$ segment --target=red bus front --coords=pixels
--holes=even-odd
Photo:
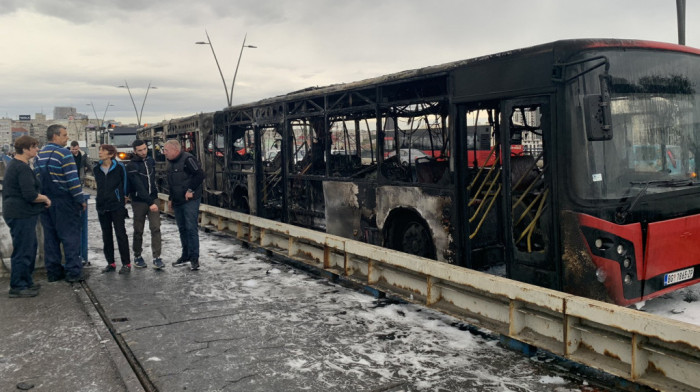
[[[564,88],[566,112],[564,122],[571,131],[565,138],[565,153],[559,159],[559,163],[567,168],[560,173],[562,199],[560,222],[565,291],[627,305],[655,297],[676,289],[700,282],[700,185],[697,181],[700,149],[700,58],[698,51],[678,46],[636,42],[628,48],[598,48],[582,53],[570,62],[582,61],[566,69],[569,82]],[[603,137],[594,133],[595,124],[586,115],[586,105],[590,97],[606,90],[610,95],[611,131]]]

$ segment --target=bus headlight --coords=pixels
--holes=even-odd
[[[594,240],[594,246],[598,249],[604,251],[609,249],[613,249],[615,245],[613,239],[605,237],[606,236],[602,236],[597,238]]]
[[[623,261],[623,266],[626,268],[630,268],[632,262],[631,262],[630,258],[625,258]]]
[[[631,274],[626,274],[624,278],[624,283],[628,285],[632,283],[633,279],[633,278]]]
[[[619,255],[623,255],[625,253],[625,249],[623,245],[619,244],[618,244],[616,248],[616,250]]]
[[[598,281],[602,283],[606,280],[607,276],[606,272],[603,269],[599,268],[596,271],[596,277]]]

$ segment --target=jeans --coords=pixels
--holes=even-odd
[[[44,233],[45,264],[48,278],[61,278],[65,275],[71,277],[78,277],[82,275],[82,262],[80,258],[82,220],[81,216],[82,206],[71,197],[54,197],[48,195],[52,202],[51,206],[40,215]],[[65,266],[60,265],[62,258],[60,244],[63,244],[63,253],[65,257]]]
[[[173,207],[180,237],[182,248],[182,254],[183,259],[192,261],[199,259],[199,245],[198,222],[198,216],[201,199],[200,198],[188,201],[180,205],[174,205]]]
[[[38,219],[38,215],[27,218],[9,218],[5,220],[10,229],[13,246],[13,251],[11,257],[11,270],[10,285],[11,289],[25,289],[34,285],[32,275],[34,271],[37,251],[37,247],[36,228]]]
[[[104,245],[103,251],[108,264],[115,264],[114,253],[114,245],[112,227],[116,235],[117,242],[122,265],[130,264],[130,254],[128,240],[125,227],[125,220],[127,213],[126,207],[113,211],[107,211],[102,213],[98,213],[98,218],[100,223]]]
[[[148,217],[150,233],[151,233],[151,244],[152,256],[154,259],[160,257],[161,251],[160,211],[150,211],[148,203],[142,202],[138,202],[132,201],[133,219],[133,226],[134,230],[133,235],[133,248],[134,256],[137,257],[141,256],[143,246],[143,236],[146,217]]]

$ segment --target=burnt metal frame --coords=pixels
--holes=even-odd
[[[230,135],[231,127],[252,129],[255,136],[254,172],[256,187],[256,202],[257,216],[267,216],[261,192],[265,182],[262,161],[261,128],[274,124],[279,130],[283,140],[280,152],[282,161],[281,202],[282,213],[279,219],[285,222],[293,221],[291,215],[290,163],[293,158],[290,148],[291,122],[300,119],[319,119],[323,124],[321,132],[316,136],[323,139],[323,150],[326,157],[331,153],[330,124],[340,118],[349,120],[374,119],[376,131],[372,139],[372,147],[376,161],[376,171],[384,163],[384,139],[383,120],[393,112],[409,117],[417,118],[426,115],[440,116],[443,132],[448,132],[444,141],[449,143],[446,147],[452,149],[451,130],[446,128],[451,107],[449,98],[450,81],[448,72],[440,72],[412,78],[386,81],[372,85],[363,85],[356,89],[324,91],[311,90],[304,92],[301,97],[294,97],[294,93],[284,97],[265,100],[255,104],[226,108],[219,118],[220,123],[215,126],[226,130],[226,148],[230,148],[235,138]],[[387,179],[378,173],[376,185],[389,185],[432,187],[438,192],[455,194],[454,185],[440,186]],[[294,178],[306,181],[323,181],[327,180],[342,181],[351,179],[331,176],[330,165],[326,163],[324,174],[293,174]],[[360,128],[354,127],[356,140]],[[226,163],[224,171],[230,171],[230,166]]]
[[[551,189],[552,195],[549,199],[548,204],[551,210],[548,214],[551,221],[549,225],[549,246],[544,257],[555,268],[549,269],[527,263],[529,258],[517,252],[515,243],[513,239],[513,217],[511,209],[512,185],[510,175],[503,176],[503,193],[501,203],[501,213],[504,218],[502,228],[502,236],[505,246],[506,276],[512,278],[557,290],[561,290],[562,284],[562,272],[561,263],[557,262],[561,257],[555,207],[557,167],[553,162],[556,156],[555,151],[555,136],[553,130],[555,126],[555,103],[551,94],[544,94],[531,97],[525,97],[502,101],[501,114],[501,132],[500,136],[501,146],[501,155],[511,157],[510,142],[510,111],[504,109],[512,109],[518,106],[536,104],[543,108],[541,113],[542,121],[544,162],[549,166],[549,173],[545,173],[545,184]],[[502,159],[502,169],[504,173],[511,173],[510,159]],[[542,284],[546,275],[549,286]],[[526,259],[519,260],[516,254]]]

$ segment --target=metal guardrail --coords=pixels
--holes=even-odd
[[[606,303],[547,289],[428,259],[418,257],[344,238],[203,204],[200,208],[200,224],[228,234],[274,253],[427,306],[455,316],[467,322],[639,384],[666,391],[700,391],[700,327]],[[167,207],[167,195],[160,195],[162,211]]]

